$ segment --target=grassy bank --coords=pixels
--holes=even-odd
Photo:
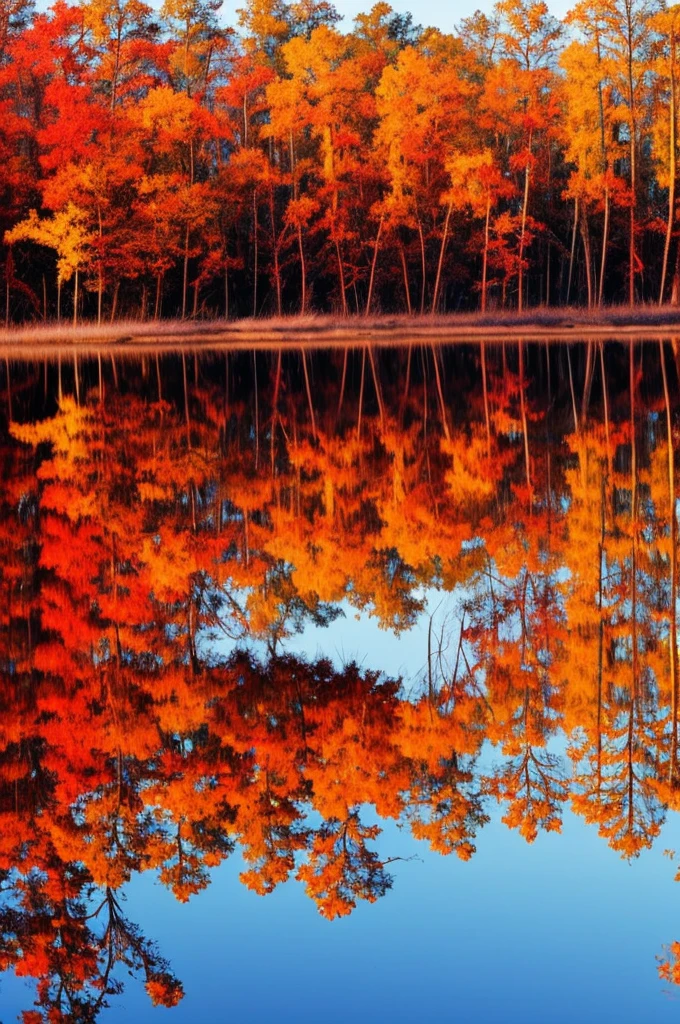
[[[75,328],[67,323],[41,323],[0,329],[0,345],[5,350],[77,346],[123,345],[135,348],[153,345],[172,346],[261,344],[266,347],[280,344],[317,345],[408,342],[421,339],[431,341],[462,341],[482,336],[499,340],[507,337],[556,340],[586,336],[615,338],[625,335],[664,337],[680,336],[680,306],[620,306],[589,311],[581,308],[536,308],[520,313],[514,312],[464,313],[415,317],[401,316],[341,317],[314,315],[232,321],[123,321],[112,324],[82,324]]]

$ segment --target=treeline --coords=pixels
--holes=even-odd
[[[0,262],[7,324],[29,320],[242,316],[318,311],[346,314],[386,311],[416,313],[547,305],[680,300],[680,250],[676,215],[679,8],[656,0],[596,0],[578,3],[561,23],[541,1],[499,0],[492,12],[464,19],[453,34],[422,27],[380,2],[343,32],[338,11],[327,0],[245,0],[235,29],[219,22],[219,0],[166,0],[159,13],[139,0],[92,0],[75,5],[58,0],[47,12],[35,13],[31,0],[0,0]]]

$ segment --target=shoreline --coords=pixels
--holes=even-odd
[[[507,340],[542,341],[560,341],[615,340],[633,337],[641,340],[680,339],[680,307],[614,307],[597,311],[578,309],[536,309],[521,313],[474,313],[416,316],[406,315],[340,318],[331,316],[313,315],[238,321],[123,321],[113,324],[38,324],[0,329],[0,349],[6,356],[61,348],[144,350],[156,348],[219,348],[337,347],[369,345],[389,346],[421,342],[441,344]]]

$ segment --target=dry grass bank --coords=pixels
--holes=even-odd
[[[150,347],[236,346],[241,345],[268,347],[284,344],[313,347],[318,346],[374,343],[390,344],[421,340],[449,342],[471,340],[482,336],[498,340],[509,337],[531,340],[562,340],[566,338],[639,336],[644,337],[680,337],[680,306],[608,307],[590,311],[579,308],[534,308],[520,314],[515,311],[416,316],[396,315],[356,316],[347,318],[325,315],[310,315],[233,321],[121,321],[114,324],[81,324],[75,329],[69,324],[41,323],[0,329],[0,347],[7,353],[25,349],[40,350],[76,346],[84,348],[118,346],[134,349]]]

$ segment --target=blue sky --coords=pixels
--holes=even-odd
[[[412,12],[415,22],[425,25],[431,25],[446,31],[451,31],[461,19],[471,14],[476,10],[490,12],[493,6],[492,0],[391,0],[391,7],[398,13]],[[343,16],[346,23],[350,23],[356,14],[368,11],[373,4],[373,0],[335,0],[335,6]],[[244,0],[225,0],[222,10],[224,20],[229,24],[236,24],[235,10],[244,5]],[[554,16],[563,17],[567,10],[575,4],[576,0],[550,0],[549,7]]]

